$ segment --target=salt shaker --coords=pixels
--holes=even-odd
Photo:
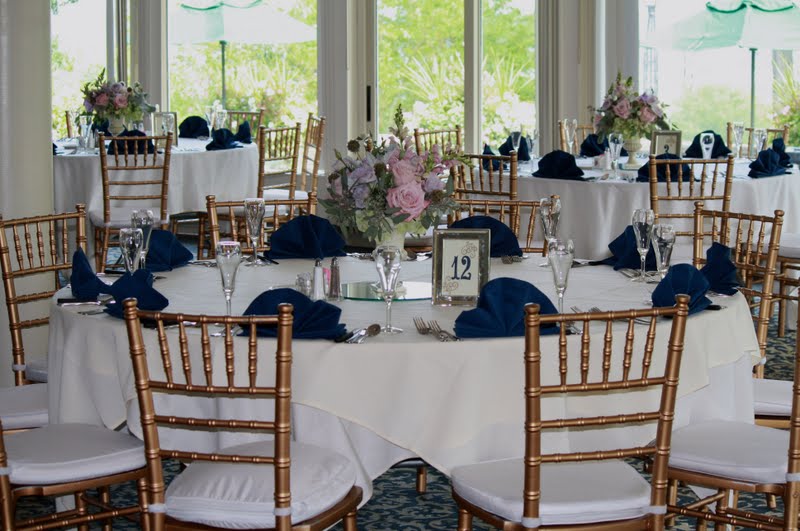
[[[331,259],[330,270],[330,283],[328,293],[328,300],[339,301],[342,299],[342,291],[339,262],[338,261],[338,257],[334,257]]]
[[[317,259],[314,267],[313,274],[312,293],[310,297],[313,300],[325,300],[324,278],[324,274],[320,259]]]

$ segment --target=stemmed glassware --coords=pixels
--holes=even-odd
[[[515,152],[519,153],[519,149],[521,141],[523,137],[522,131],[520,127],[520,130],[511,132],[510,136],[512,143],[512,148]]]
[[[539,215],[545,239],[548,245],[557,238],[557,230],[560,216],[561,206],[561,202],[559,196],[554,196],[547,198],[542,198],[540,201]],[[544,266],[550,265],[548,261],[539,265]]]
[[[221,129],[226,127],[228,115],[228,111],[223,109],[216,109],[215,112],[213,121],[214,123],[214,129]]]
[[[79,139],[79,147],[81,152],[88,153],[93,146],[90,146],[93,132],[92,129],[92,123],[93,117],[90,115],[78,115],[78,121],[80,138]]]
[[[653,247],[660,276],[662,281],[667,274],[670,264],[670,260],[676,236],[673,225],[667,224],[654,224],[652,230],[652,237]]]
[[[618,161],[620,157],[624,139],[623,135],[621,133],[614,132],[610,133],[608,138],[609,142],[609,150],[611,158],[613,170],[613,177],[616,181],[618,177]]]
[[[755,151],[751,158],[756,159],[759,153],[764,147],[765,142],[767,138],[767,134],[766,129],[760,128],[758,129],[754,129],[753,134],[753,144]]]
[[[650,209],[635,209],[632,218],[632,224],[635,236],[638,251],[640,256],[641,264],[641,268],[640,275],[634,278],[634,281],[646,282],[647,279],[645,269],[646,256],[650,247],[651,242],[652,230],[654,223],[654,212]]]
[[[142,244],[140,250],[139,266],[144,269],[146,265],[146,257],[149,250],[149,243],[155,220],[152,210],[133,210],[131,216],[131,227],[135,229],[141,229],[142,235]]]
[[[231,301],[235,286],[236,273],[241,260],[241,248],[239,242],[229,241],[222,241],[216,244],[216,260],[217,266],[220,272],[222,287],[226,302],[226,311],[227,315],[231,316]]]
[[[215,118],[215,106],[209,105],[204,107],[204,115],[208,125],[208,136],[211,137],[213,131],[213,127]]]
[[[533,128],[530,134],[527,139],[529,144],[529,152],[531,159],[536,158],[538,154],[537,146],[538,142],[538,135],[539,137],[538,129]]]
[[[391,321],[391,307],[399,274],[401,263],[401,249],[394,246],[384,245],[386,246],[380,246],[374,251],[375,262],[378,273],[383,296],[386,303],[386,324],[381,330],[383,333],[394,334],[403,332],[403,330],[392,326]]]
[[[575,153],[574,144],[576,139],[577,125],[577,119],[564,119],[565,134],[567,146],[568,153],[573,154]]]
[[[551,266],[554,284],[558,297],[558,309],[560,314],[563,314],[563,304],[564,294],[567,288],[569,273],[573,264],[574,254],[574,248],[572,240],[562,240],[556,239],[548,243],[548,260]]]
[[[175,133],[175,115],[168,113],[162,114],[162,120],[161,124],[162,130],[162,134],[166,135],[170,132]]]
[[[139,268],[143,238],[142,230],[138,228],[121,228],[119,231],[119,244],[126,271],[132,274]]]
[[[266,265],[266,262],[258,258],[257,247],[261,237],[265,207],[264,199],[260,198],[248,198],[244,200],[245,215],[249,236],[253,250],[252,259],[248,262],[247,266],[257,266]]]
[[[711,159],[712,154],[713,150],[714,140],[714,133],[701,133],[699,141],[703,154],[703,159]]]
[[[733,123],[733,142],[735,147],[734,152],[735,157],[737,158],[741,157],[741,149],[743,137],[744,129],[744,122],[738,121]]]

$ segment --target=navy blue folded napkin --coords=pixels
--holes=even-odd
[[[109,129],[109,120],[106,119],[99,123],[92,123],[91,128],[93,132],[102,133],[107,136],[111,136]]]
[[[100,293],[111,293],[110,287],[100,280],[94,272],[83,250],[79,248],[74,252],[72,259],[72,270],[70,280],[71,290],[74,298],[83,301],[96,300]]]
[[[781,175],[786,174],[786,168],[780,165],[780,155],[772,149],[769,148],[760,152],[757,157],[749,166],[751,171],[747,174],[752,178],[757,178]]]
[[[700,270],[709,282],[709,289],[720,294],[731,295],[735,294],[740,283],[737,274],[737,268],[731,257],[731,249],[728,247],[715,241],[706,253],[706,263]]]
[[[292,337],[296,339],[335,339],[342,336],[346,333],[346,327],[344,323],[340,323],[341,308],[321,300],[313,301],[303,294],[289,288],[281,288],[263,292],[253,300],[245,311],[243,315],[274,315],[278,313],[278,304],[289,303],[294,306],[293,317]],[[276,327],[257,327],[257,335],[265,337],[276,337]]]
[[[153,229],[150,236],[150,240],[146,260],[146,268],[154,272],[161,271],[169,271],[176,267],[180,267],[185,265],[194,258],[192,252],[180,243],[173,233],[167,230]]]
[[[252,138],[251,127],[249,121],[245,121],[239,125],[237,131],[237,132],[234,136],[234,140],[246,144],[252,143]]]
[[[531,160],[527,139],[523,136],[520,140],[519,148],[517,152],[517,157],[518,161],[527,161]],[[508,156],[513,149],[513,144],[511,136],[509,135],[505,142],[498,148],[500,155]]]
[[[449,227],[456,229],[490,229],[490,238],[491,244],[490,257],[515,256],[522,256],[523,254],[519,246],[518,240],[516,236],[510,228],[502,222],[490,216],[476,215],[457,220]]]
[[[123,300],[134,296],[137,300],[137,309],[151,311],[160,311],[167,307],[169,303],[168,299],[152,287],[154,278],[151,272],[146,269],[141,269],[132,274],[126,273],[121,277],[110,287],[110,291],[114,298],[115,304],[109,304],[105,312],[115,317],[123,318]]]
[[[532,174],[534,176],[558,179],[575,180],[584,180],[580,178],[584,175],[582,170],[576,166],[575,156],[560,150],[556,150],[547,154],[538,161],[538,170]]]
[[[786,153],[785,148],[785,143],[783,137],[778,137],[773,140],[772,149],[778,154],[779,158],[778,164],[785,168],[790,168],[793,166],[791,162],[791,157]]]
[[[628,225],[623,232],[608,245],[609,250],[612,252],[612,256],[600,261],[601,264],[613,266],[615,270],[626,268],[637,269],[641,269],[641,261],[636,242],[635,233],[632,226]],[[651,243],[651,245],[646,256],[645,266],[646,271],[657,271],[655,253]]]
[[[223,150],[237,148],[242,148],[241,144],[235,140],[235,136],[228,128],[221,128],[213,131],[210,144],[206,145],[206,150]]]
[[[328,220],[314,215],[306,215],[297,217],[280,226],[272,235],[270,239],[270,249],[266,254],[267,258],[272,259],[287,258],[320,258],[336,256],[345,256],[344,248],[345,241]]]
[[[670,267],[664,279],[657,285],[652,294],[653,307],[672,307],[675,303],[675,296],[679,294],[685,294],[690,296],[689,311],[690,315],[703,310],[712,303],[705,295],[709,288],[709,283],[703,273],[690,264],[682,263]]]
[[[580,157],[593,157],[603,155],[609,146],[608,137],[604,138],[603,142],[599,142],[597,134],[592,133],[587,135],[580,147]],[[627,151],[621,147],[620,156],[628,156]]]
[[[194,115],[196,116],[189,116],[180,123],[179,128],[179,137],[184,138],[191,138],[208,137],[209,131],[208,123],[204,118]]]
[[[685,157],[688,158],[703,158],[703,152],[702,147],[700,144],[700,138],[703,133],[712,133],[714,136],[714,141],[710,158],[714,159],[722,157],[726,157],[732,152],[725,144],[721,136],[712,130],[707,130],[696,135],[688,149],[686,150]]]
[[[113,138],[107,149],[107,154],[114,154],[114,148],[116,147],[119,154],[124,154],[127,145],[127,153],[132,154],[136,153],[140,154],[149,153],[154,153],[155,147],[151,140],[147,140],[145,146],[145,141],[141,140],[133,140],[137,137],[144,137],[148,135],[138,130],[126,130]]]
[[[55,143],[52,143],[52,154],[55,155],[56,155],[57,147]]]
[[[476,309],[463,311],[456,320],[454,329],[457,336],[464,338],[524,336],[525,332],[524,317],[524,305],[531,303],[540,304],[540,313],[544,315],[557,313],[557,309],[545,294],[529,283],[520,279],[501,277],[490,281],[481,289]],[[541,335],[558,333],[559,327],[553,324],[541,328]]]
[[[501,164],[499,160],[484,160],[482,164],[484,170],[489,170],[491,165],[491,170],[499,170]],[[484,148],[482,154],[485,155],[495,155],[491,148],[488,144],[484,144]]]
[[[666,168],[669,167],[670,178],[672,182],[678,179],[679,168],[678,162],[673,164],[657,165],[657,182],[666,182]],[[637,182],[649,182],[649,161],[639,168],[637,176]],[[691,167],[687,164],[682,164],[682,172],[684,180],[689,180],[691,173]],[[669,153],[658,155],[655,158],[660,160],[669,159],[680,160],[679,156]]]

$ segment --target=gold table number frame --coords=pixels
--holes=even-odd
[[[477,302],[478,296],[489,277],[491,238],[489,229],[436,229],[433,234],[432,305],[451,306],[474,306]]]

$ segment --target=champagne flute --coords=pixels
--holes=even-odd
[[[548,198],[541,198],[540,203],[539,214],[547,246],[557,238],[557,230],[560,216],[561,204],[559,196],[552,196]],[[550,265],[548,260],[539,265],[543,267]]]
[[[669,269],[671,255],[675,241],[676,235],[673,225],[667,224],[653,224],[652,235],[653,247],[660,276],[663,281]]]
[[[741,158],[741,149],[743,137],[744,129],[744,122],[738,121],[733,123],[733,142],[735,147],[734,152],[735,158]]]
[[[226,309],[227,315],[231,316],[231,300],[235,287],[236,272],[241,261],[241,248],[239,242],[229,241],[221,241],[216,246],[216,260],[217,266],[220,272],[223,292],[226,300]]]
[[[401,249],[397,247],[388,245],[384,245],[377,248],[374,253],[375,261],[383,296],[386,303],[386,325],[380,330],[384,333],[389,334],[403,333],[402,329],[392,326],[391,321],[391,307],[393,299],[401,265]]]
[[[752,143],[754,148],[754,152],[751,157],[752,159],[756,159],[763,148],[767,137],[767,133],[765,129],[761,128],[753,130],[753,139]]]
[[[150,210],[141,209],[143,210],[133,210],[131,216],[131,227],[141,229],[143,237],[140,252],[139,267],[145,268],[146,264],[146,257],[149,250],[149,243],[155,220],[153,212]]]
[[[635,236],[638,251],[640,256],[641,266],[640,275],[634,278],[633,281],[647,282],[645,268],[646,256],[650,247],[651,243],[652,230],[654,222],[654,212],[650,209],[635,209],[632,218],[632,224]]]
[[[215,117],[215,107],[212,105],[208,105],[204,107],[204,113],[208,126],[208,137],[211,137],[213,130],[214,121]]]
[[[556,239],[548,243],[548,260],[550,264],[553,276],[553,280],[558,296],[558,309],[560,314],[563,314],[563,304],[564,296],[568,283],[568,277],[573,263],[574,255],[574,248],[572,240],[562,240]]]
[[[623,135],[621,133],[613,132],[608,135],[609,145],[609,153],[610,153],[613,170],[613,178],[614,180],[618,179],[618,160],[621,154],[621,150],[623,145],[624,139]]]
[[[244,200],[245,212],[245,216],[248,229],[249,237],[253,251],[252,259],[248,262],[247,266],[257,266],[266,265],[266,262],[258,258],[257,247],[261,237],[265,208],[264,199],[260,198],[248,198]]]
[[[577,119],[564,119],[566,141],[567,145],[567,153],[574,154],[573,144],[574,144],[576,139],[577,123]]]
[[[512,149],[519,154],[519,148],[521,141],[522,137],[522,133],[520,129],[520,131],[515,131],[511,132]]]
[[[119,244],[123,259],[126,271],[132,274],[139,268],[139,263],[141,255],[141,250],[143,239],[143,234],[141,229],[137,228],[121,228],[119,231]]]

